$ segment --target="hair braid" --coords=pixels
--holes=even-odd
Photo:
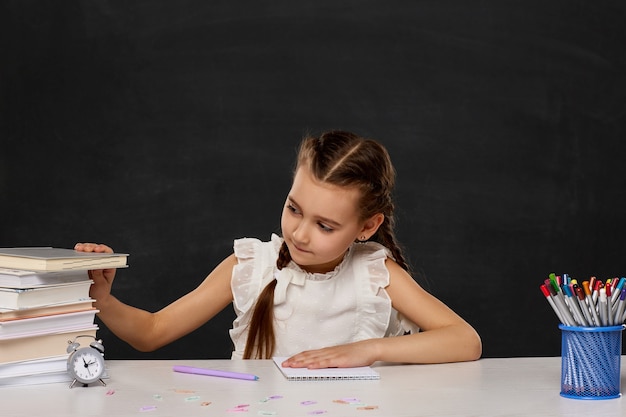
[[[270,359],[276,345],[273,327],[274,316],[273,313],[273,303],[274,293],[277,282],[275,277],[261,292],[257,301],[254,312],[249,325],[249,332],[243,356],[244,359],[263,359]],[[280,248],[276,264],[279,270],[283,268],[292,260],[286,243],[283,242]]]
[[[284,242],[283,242],[280,248],[276,264],[279,270],[287,266],[291,260],[291,256],[288,248],[286,243]]]
[[[410,267],[403,254],[403,252],[400,246],[397,242],[394,231],[394,218],[391,216],[386,216],[385,220],[379,228],[373,239],[390,250],[392,256],[397,264],[410,273]]]

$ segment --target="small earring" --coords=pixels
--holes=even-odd
[[[359,241],[363,243],[364,242],[367,240],[367,237],[364,235],[360,237]]]

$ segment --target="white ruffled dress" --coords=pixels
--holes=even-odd
[[[407,332],[417,332],[417,327],[412,323],[403,319],[393,307],[385,289],[389,282],[389,273],[384,263],[390,252],[383,246],[374,242],[353,244],[341,263],[333,271],[323,274],[306,272],[293,262],[281,270],[276,269],[276,260],[283,239],[273,234],[270,242],[265,242],[252,238],[244,238],[234,241],[234,252],[239,261],[233,270],[231,285],[234,298],[233,305],[237,316],[229,333],[234,344],[233,359],[242,359],[248,333],[248,327],[257,298],[262,290],[273,278],[277,279],[274,298],[276,349],[273,356],[290,356],[303,351],[353,342],[367,339],[401,335]]]

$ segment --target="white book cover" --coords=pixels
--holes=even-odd
[[[84,328],[94,323],[95,314],[100,310],[92,309],[91,310],[53,315],[0,322],[0,339],[11,337],[26,337],[33,334],[38,334],[43,331],[52,333],[62,331],[67,331]]]
[[[29,375],[24,375],[6,378],[0,378],[0,387],[17,386],[36,385],[56,383],[61,383],[69,385],[72,381],[72,379],[66,370],[62,371]]]
[[[62,355],[38,359],[15,362],[4,364],[0,364],[0,382],[2,379],[19,377],[29,375],[34,375],[67,371],[67,361],[69,354]]]
[[[11,363],[7,364],[0,364],[0,387],[5,386],[36,385],[54,383],[64,383],[68,385],[73,381],[67,371],[67,359],[69,355],[62,355],[51,357]],[[105,366],[105,371],[102,378],[104,380],[109,379],[108,370]]]
[[[89,280],[59,285],[43,286],[35,288],[17,289],[0,287],[0,309],[16,309],[40,307],[53,304],[58,304],[66,302],[82,300],[89,298],[89,289],[93,281]]]
[[[51,285],[55,285],[80,281],[84,281],[89,280],[88,270],[56,271],[50,272],[3,268],[0,267],[0,287],[15,288],[28,288]]]

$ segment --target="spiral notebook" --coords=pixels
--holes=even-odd
[[[286,378],[291,381],[324,380],[376,380],[380,379],[379,373],[370,367],[336,368],[315,369],[299,368],[286,368],[281,366],[281,363],[285,361],[288,357],[274,357],[273,361]]]

